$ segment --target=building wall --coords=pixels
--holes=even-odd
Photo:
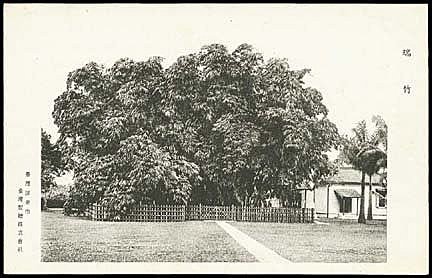
[[[312,190],[301,190],[301,197],[302,195],[301,202],[301,207],[312,208],[316,209],[315,208],[315,201],[314,194],[316,194],[317,193]],[[305,197],[306,194],[306,199]],[[306,201],[306,206],[305,204]]]
[[[344,213],[340,212],[340,202],[335,192],[335,189],[352,189],[361,194],[361,185],[331,185],[329,189],[329,217],[333,218],[335,217],[354,218],[358,217],[360,206],[360,198],[352,198],[352,213]],[[302,207],[306,207],[315,209],[317,216],[323,217],[327,216],[327,186],[320,186],[322,187],[317,187],[313,190],[307,190],[305,200],[305,191],[302,189]],[[386,208],[377,208],[377,196],[374,192],[376,188],[382,188],[378,186],[373,186],[372,191],[372,211],[374,219],[379,219],[386,218],[387,210]],[[365,188],[365,216],[367,216],[369,187],[368,184]]]

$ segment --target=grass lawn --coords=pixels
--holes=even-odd
[[[368,224],[359,224],[355,221],[349,220],[337,221],[339,220],[319,220],[322,222],[327,222],[331,225],[305,224],[267,223],[230,222],[230,224],[284,257],[294,262],[359,263],[365,263],[386,262],[386,221],[369,221]]]
[[[256,259],[213,222],[192,221],[173,223],[127,222],[99,222],[73,217],[64,216],[61,211],[42,212],[42,261],[47,262],[130,262],[256,262]]]

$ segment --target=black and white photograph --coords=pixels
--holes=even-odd
[[[173,273],[181,271],[225,273],[279,272],[284,273],[370,273],[428,273],[428,152],[427,5],[217,4],[95,4],[91,5],[45,4],[10,4],[5,6],[5,125],[5,204],[6,238],[11,239],[6,247],[9,260],[8,272],[83,273],[113,273],[119,271],[139,273]]]

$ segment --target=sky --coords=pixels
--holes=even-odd
[[[179,56],[198,51],[204,45],[212,43],[223,43],[231,51],[243,43],[251,44],[268,59],[272,57],[287,58],[292,69],[310,68],[312,73],[305,79],[306,85],[318,89],[323,95],[325,104],[329,110],[329,117],[337,126],[341,134],[348,134],[356,123],[364,119],[370,122],[372,115],[379,114],[386,120],[393,117],[397,112],[390,99],[390,95],[400,95],[405,80],[414,78],[408,67],[401,73],[402,49],[410,46],[410,37],[417,32],[422,21],[416,22],[416,17],[408,16],[411,10],[416,12],[416,6],[350,5],[135,5],[127,6],[105,5],[101,6],[83,5],[30,5],[18,7],[13,5],[6,6],[5,37],[5,51],[9,51],[5,59],[17,63],[8,74],[20,76],[19,81],[11,85],[21,93],[5,95],[6,102],[19,104],[22,109],[32,109],[31,121],[38,121],[39,125],[57,138],[56,129],[51,115],[55,98],[65,90],[67,74],[91,61],[110,66],[118,59],[127,57],[138,61],[145,60],[152,55],[165,57],[164,65],[168,66]],[[13,119],[18,125],[27,119]],[[16,109],[15,105],[9,105],[5,109]]]

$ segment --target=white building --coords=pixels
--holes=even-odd
[[[343,218],[353,219],[358,218],[360,208],[361,186],[361,172],[356,170],[351,167],[342,167],[337,174],[328,180],[325,184],[317,185],[311,189],[301,188],[302,200],[302,207],[315,208],[316,217]],[[372,176],[372,213],[374,219],[386,219],[387,211],[387,191],[386,187],[382,185],[379,174]],[[366,175],[365,182],[365,204],[364,211],[366,217],[369,204],[369,176]]]

